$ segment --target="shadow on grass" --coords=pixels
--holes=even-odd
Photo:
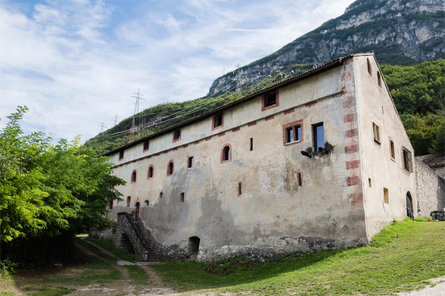
[[[77,249],[76,249],[72,260],[64,263],[62,267],[58,267],[54,265],[32,269],[22,270],[10,276],[13,281],[15,289],[26,295],[45,296],[52,296],[65,295],[71,293],[74,287],[86,286],[92,284],[99,284],[112,282],[121,278],[121,273],[107,262],[98,258],[88,255]],[[15,295],[13,291],[9,294],[0,294],[0,296],[7,295]]]
[[[275,277],[285,273],[296,271],[327,260],[333,256],[342,256],[342,254],[353,249],[346,250],[332,250],[309,254],[297,254],[294,256],[279,256],[267,259],[263,262],[252,262],[243,257],[239,257],[216,263],[212,263],[210,267],[209,263],[189,262],[171,262],[160,265],[154,265],[153,267],[166,282],[175,283],[177,288],[183,292],[199,289],[208,289],[221,288],[259,281]],[[208,272],[209,269],[213,269],[218,273]]]

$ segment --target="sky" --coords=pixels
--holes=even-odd
[[[26,105],[29,109],[22,122],[25,132],[42,131],[57,140],[61,138],[72,140],[80,134],[82,142],[99,133],[104,125],[105,129],[133,114],[135,106],[134,94],[139,90],[144,99],[140,103],[140,110],[162,103],[190,100],[206,95],[214,79],[239,67],[270,54],[302,35],[316,28],[326,21],[341,15],[352,0],[181,0],[48,0],[44,1],[26,0],[0,0],[0,128],[4,127],[8,114],[13,113],[18,105]]]

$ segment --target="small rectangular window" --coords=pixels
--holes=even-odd
[[[374,141],[379,144],[381,143],[380,140],[380,135],[379,126],[373,122],[373,131]]]
[[[123,149],[119,151],[119,160],[123,159],[124,157],[124,150]]]
[[[180,202],[184,202],[185,198],[185,195],[183,191],[180,196]]]
[[[315,151],[319,151],[320,148],[324,149],[325,147],[324,131],[324,127],[323,123],[320,123],[312,125],[313,137],[313,147]]]
[[[239,182],[238,185],[238,195],[240,196],[242,193],[242,182]]]
[[[387,188],[383,188],[384,198],[384,203],[388,204],[389,202],[389,192]]]
[[[223,116],[222,112],[219,113],[213,116],[213,129],[223,126]]]
[[[253,151],[253,138],[250,138],[250,151]]]
[[[372,70],[371,65],[369,59],[367,59],[367,68],[369,75],[373,76],[372,75]]]
[[[192,156],[188,158],[188,168],[192,168],[193,167],[194,157]]]
[[[143,143],[143,151],[148,151],[149,149],[149,140],[145,140]]]
[[[173,136],[173,141],[178,141],[181,137],[181,131],[180,129],[176,129],[175,131],[174,129]]]
[[[301,127],[300,125],[296,125],[294,126],[293,126],[286,128],[285,142],[288,143],[297,142],[301,140]]]
[[[379,71],[377,71],[378,85],[380,87],[382,87],[382,80],[381,75]]]
[[[368,186],[371,187],[372,187],[372,182],[371,178],[368,178]]]
[[[274,92],[270,92],[264,95],[262,101],[262,109],[263,111],[268,109],[271,108],[275,107],[279,105],[278,100],[278,95],[276,91],[272,91]]]
[[[301,188],[302,184],[302,176],[300,172],[298,172],[298,184]]]
[[[162,198],[163,196],[163,192],[160,192],[159,197]]]
[[[395,159],[395,150],[394,143],[391,139],[390,142],[390,155],[393,160]]]
[[[403,168],[407,171],[411,173],[413,171],[412,158],[412,154],[409,150],[404,147],[402,147],[402,154]]]

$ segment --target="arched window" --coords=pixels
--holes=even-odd
[[[126,204],[127,202],[127,207],[130,207],[131,200],[131,196],[128,196],[127,199]]]
[[[131,175],[131,183],[135,183],[136,181],[136,176],[137,178],[136,171],[137,170],[133,170],[132,174]]]
[[[174,171],[174,165],[172,160],[171,160],[168,165],[167,170],[167,176],[172,175]]]
[[[221,162],[226,162],[231,161],[232,156],[231,153],[231,146],[228,144],[226,144],[223,148],[221,152]]]
[[[148,179],[149,179],[153,177],[153,174],[154,170],[152,165],[150,165],[148,169]]]

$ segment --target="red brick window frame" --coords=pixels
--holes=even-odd
[[[172,136],[172,142],[174,143],[180,140],[181,140],[182,132],[181,134],[181,129],[177,128],[179,129],[174,130]]]
[[[279,95],[278,90],[276,90],[267,93],[263,95],[262,100],[262,111],[263,111],[279,106]]]
[[[171,160],[168,162],[167,169],[167,176],[169,176],[173,174],[174,172],[174,165],[173,160]]]
[[[303,120],[296,120],[298,121],[291,122],[283,125],[283,143],[284,145],[288,145],[297,143],[301,143],[303,140]]]
[[[149,151],[149,140],[145,140],[143,143],[143,152],[145,152]]]
[[[224,117],[222,112],[220,112],[216,114],[212,117],[212,130],[218,129],[223,127],[224,125]]]
[[[221,150],[220,162],[223,163],[230,162],[232,159],[232,148],[230,144],[225,144]]]
[[[149,179],[153,178],[154,174],[154,169],[153,165],[150,165],[148,169],[147,175],[147,179]]]
[[[137,177],[137,175],[136,170],[133,170],[131,174],[131,183],[136,183]]]

